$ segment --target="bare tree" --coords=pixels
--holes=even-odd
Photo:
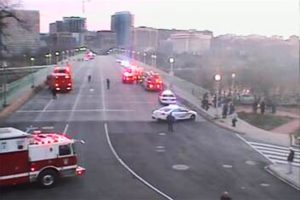
[[[20,5],[21,4],[17,1],[7,0],[0,0],[0,60],[3,60],[3,51],[7,51],[7,47],[6,46],[3,42],[3,36],[6,36],[5,30],[8,26],[8,19],[12,19],[17,21],[22,27],[26,29],[26,24],[23,20],[18,17],[14,11],[14,9],[18,8]]]

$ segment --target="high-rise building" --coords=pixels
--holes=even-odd
[[[52,34],[60,32],[65,32],[65,30],[64,26],[63,21],[57,21],[53,23],[50,23],[49,28],[49,33]]]
[[[124,12],[116,12],[111,18],[111,30],[116,33],[118,47],[125,48],[132,48],[132,30],[134,22],[133,16],[130,12],[126,11],[122,11]]]
[[[142,51],[156,51],[156,50],[158,46],[158,30],[153,28],[147,27],[139,27],[133,29],[133,47],[135,50]]]
[[[40,43],[40,15],[39,11],[27,10],[14,10],[16,17],[21,20],[20,22],[12,18],[5,18],[5,22],[7,25],[5,29],[3,30],[4,34],[2,37],[3,43],[7,47],[9,54],[13,55],[16,54],[34,54],[38,50]]]
[[[86,18],[79,17],[75,17],[73,16],[71,17],[63,17],[63,21],[64,27],[66,32],[77,33],[81,33],[86,31]]]

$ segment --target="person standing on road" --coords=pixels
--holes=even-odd
[[[108,78],[107,77],[106,82],[107,90],[111,89],[110,88],[110,79]]]
[[[290,150],[289,154],[287,158],[288,164],[288,170],[287,174],[291,174],[292,172],[292,163],[294,159],[294,156],[295,152],[292,147],[289,148]]]
[[[235,111],[232,115],[232,127],[236,127],[236,122],[238,121],[237,118],[238,117],[236,112]]]
[[[175,119],[173,115],[172,116],[172,111],[167,117],[168,131],[169,132],[174,132],[173,126]]]
[[[57,99],[57,93],[55,89],[53,89],[51,90],[53,98],[53,99]]]
[[[228,192],[227,191],[223,192],[223,193],[220,198],[220,200],[232,200],[232,198],[230,197]]]
[[[88,82],[91,82],[91,75],[88,75]]]

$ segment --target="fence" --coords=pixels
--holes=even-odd
[[[51,72],[51,67],[52,69],[53,65],[48,65],[48,66],[33,73],[27,75],[22,78],[10,83],[6,85],[6,91],[4,91],[4,88],[1,84],[0,91],[0,109],[11,102],[16,98],[20,96],[23,93],[32,89],[32,85],[36,86],[41,84],[46,80],[46,76]]]

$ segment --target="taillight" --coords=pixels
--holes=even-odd
[[[151,84],[148,86],[151,88],[153,88],[153,85]]]

